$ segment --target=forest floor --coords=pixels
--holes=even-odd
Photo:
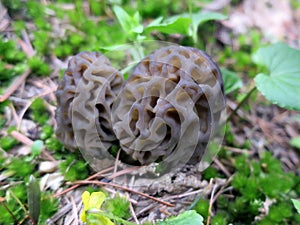
[[[47,218],[47,224],[81,224],[79,216],[82,209],[81,194],[86,190],[98,190],[94,182],[102,181],[101,188],[111,195],[120,194],[130,200],[130,220],[139,223],[165,218],[188,209],[196,209],[204,217],[207,224],[251,224],[267,216],[272,206],[280,203],[284,204],[290,198],[299,198],[300,184],[299,150],[290,141],[300,136],[300,112],[284,109],[272,104],[256,91],[228,121],[225,135],[219,156],[214,159],[210,167],[202,173],[189,164],[179,171],[172,173],[162,181],[134,187],[127,181],[128,190],[124,189],[125,185],[117,177],[132,172],[129,168],[117,171],[113,167],[106,171],[93,171],[85,162],[80,154],[67,151],[56,138],[54,130],[57,126],[55,119],[56,101],[55,92],[71,57],[79,51],[100,51],[93,44],[125,43],[127,37],[121,33],[110,5],[102,8],[100,13],[92,11],[87,1],[83,1],[78,21],[81,25],[76,26],[76,4],[60,1],[56,3],[45,1],[24,1],[25,7],[5,1],[0,5],[0,53],[1,84],[0,109],[1,113],[0,180],[0,212],[6,215],[3,225],[12,221],[17,225],[28,220],[26,185],[32,173],[40,180],[41,189],[48,205],[53,205],[53,211],[42,210],[45,222]],[[219,0],[204,4],[194,3],[194,7],[204,10],[227,13],[228,19],[220,21],[210,21],[207,26],[201,25],[199,32],[199,39],[203,38],[205,49],[221,66],[236,72],[243,82],[242,87],[226,96],[227,116],[231,114],[254,84],[253,76],[256,70],[250,56],[260,46],[278,41],[282,41],[300,50],[300,8],[295,1],[257,1],[245,0],[235,4],[225,0]],[[241,189],[237,183],[246,182],[237,179],[238,175],[253,177],[252,171],[256,170],[255,164],[263,170],[273,166],[279,175],[272,174],[273,183],[285,182],[285,177],[291,176],[297,180],[286,196],[278,198],[264,193],[264,187],[253,187],[253,194],[261,197],[249,199],[243,191],[252,193],[252,189]],[[164,35],[158,32],[152,32],[149,36],[166,41],[179,43],[189,41],[181,34]],[[296,224],[292,214],[297,214],[289,203],[290,214],[277,224]],[[185,11],[175,8],[170,12],[161,10],[158,14],[177,14],[189,11],[184,4]],[[254,199],[261,201],[257,210],[253,213],[246,210],[250,203],[256,204]],[[134,9],[142,10],[142,6],[123,4],[126,10]],[[147,24],[155,18],[148,17],[142,20]],[[279,187],[275,194],[284,193],[284,187]],[[201,32],[207,32],[214,37],[201,36]],[[120,186],[113,186],[106,179],[113,181]],[[94,27],[88,28],[86,23],[95,23]],[[99,32],[91,31],[99,25]],[[282,171],[275,166],[279,161]],[[275,185],[264,180],[264,185]],[[244,174],[243,167],[250,170]],[[54,11],[58,5],[61,11]],[[224,216],[228,206],[228,216]],[[175,1],[180,9],[181,3]],[[91,37],[96,32],[99,36]],[[78,180],[85,181],[80,184]],[[86,18],[82,19],[82,13]],[[267,221],[273,221],[268,217]]]

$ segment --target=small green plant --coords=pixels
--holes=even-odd
[[[65,178],[65,180],[72,181],[78,180],[82,180],[86,178],[88,174],[87,165],[87,163],[77,157],[73,154],[74,155],[70,155],[66,156],[66,159],[59,164],[59,168]]]
[[[141,19],[138,11],[133,16],[131,16],[123,9],[119,6],[115,5],[113,8],[113,10],[122,28],[126,33],[130,41],[131,40],[132,41],[144,39],[144,36],[139,35],[143,32],[144,28],[142,24],[141,23]]]
[[[45,103],[43,99],[41,98],[36,98],[32,103],[30,107],[31,111],[31,116],[32,120],[33,120],[42,125],[46,124],[49,118],[49,112],[47,111]]]
[[[269,72],[268,74],[264,73],[259,73],[255,78],[256,87],[267,99],[273,103],[285,108],[289,109],[300,110],[300,100],[299,102],[300,91],[299,87],[300,83],[300,65],[299,61],[300,55],[300,50],[293,49],[287,45],[282,43],[278,43],[270,46],[260,48],[253,56],[253,60],[258,64],[266,66]]]
[[[10,181],[10,185],[6,185],[1,188],[0,192],[1,204],[0,202],[1,224],[18,224],[21,220],[25,223],[32,221],[29,223],[46,224],[46,220],[54,214],[57,210],[58,204],[58,200],[53,197],[53,194],[40,190],[40,185],[38,180],[32,176],[38,177],[40,175],[35,170],[36,164],[36,160],[32,160],[34,156],[16,157],[0,154],[0,165],[1,177],[6,178]],[[36,148],[41,149],[37,145],[32,148]]]
[[[258,90],[272,103],[287,109],[300,110],[300,101],[297,99],[300,94],[299,90],[300,80],[300,65],[298,59],[300,56],[300,51],[292,48],[282,42],[265,47],[259,48],[252,56],[255,63],[259,66],[265,66],[268,72],[262,72],[265,70],[261,67],[261,72],[256,75],[254,79],[256,85],[250,89],[243,97],[238,105],[226,120],[229,121],[234,113],[250,98],[252,94]],[[234,83],[232,78],[230,81],[231,82],[230,86],[239,85],[240,80],[236,79]]]
[[[14,77],[22,73],[26,70],[27,66],[25,65],[23,61],[24,61],[26,57],[24,53],[17,48],[17,45],[15,41],[9,40],[5,40],[1,35],[0,38],[0,53],[1,51],[0,60],[0,82],[2,83],[1,87],[0,92],[2,92],[3,85],[6,86],[9,84]]]
[[[185,35],[192,37],[194,44],[198,43],[198,28],[199,26],[207,21],[214,20],[223,20],[227,18],[225,15],[218,13],[208,12],[210,13],[204,12],[200,12],[198,13],[190,13],[192,14],[187,13],[176,15],[168,18],[164,20],[160,17],[155,20],[146,27],[146,31],[158,30],[159,31],[168,34],[172,34],[177,33]]]
[[[82,200],[84,208],[80,216],[81,220],[88,225],[100,224],[107,225],[122,225],[120,224],[129,225],[136,225],[136,223],[131,222],[124,220],[129,217],[129,204],[128,200],[117,195],[113,198],[106,197],[103,192],[94,192],[90,193],[86,190],[82,195]],[[168,218],[163,221],[158,221],[154,224],[161,225],[184,225],[188,224],[199,225],[203,225],[203,219],[194,209],[189,211],[185,211],[177,216],[175,216]]]
[[[245,155],[240,156],[235,159],[235,167],[236,171],[232,181],[232,185],[234,189],[232,192],[236,198],[231,199],[224,196],[220,196],[217,201],[217,209],[218,207],[216,217],[220,219],[213,219],[211,224],[219,224],[214,222],[214,220],[223,220],[222,224],[226,224],[231,223],[236,224],[240,223],[245,224],[251,224],[259,213],[266,199],[277,199],[272,204],[269,212],[267,215],[263,216],[261,220],[257,221],[257,224],[279,224],[283,223],[290,224],[297,224],[298,219],[293,212],[292,204],[289,199],[294,196],[298,195],[294,192],[298,190],[299,182],[299,178],[293,173],[287,173],[282,170],[280,161],[272,157],[270,153],[266,152],[262,155],[261,160],[249,160],[249,156]],[[224,214],[227,216],[222,217]]]

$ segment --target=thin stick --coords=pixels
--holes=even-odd
[[[256,91],[256,87],[254,86],[247,94],[243,99],[238,105],[231,113],[227,118],[226,121],[227,122],[231,119],[234,114],[236,114],[236,113],[240,108],[249,98],[254,91]]]
[[[18,41],[22,49],[29,58],[30,58],[35,55],[35,52],[32,45],[30,41],[30,39],[25,29],[22,29],[21,33],[22,33],[23,40],[21,40],[19,39]]]
[[[71,197],[70,201],[71,199],[72,209],[72,214],[74,222],[75,225],[78,225],[79,223],[78,217],[78,213],[76,205],[76,203],[73,197],[71,195]],[[73,221],[70,221],[70,225],[72,222]]]
[[[33,141],[29,138],[23,134],[19,132],[14,130],[14,131],[11,132],[11,136],[12,136],[17,140],[26,145],[31,146],[33,143]]]
[[[105,169],[94,174],[86,179],[84,180],[88,181],[93,179],[97,177],[102,175],[103,174],[108,172],[114,169],[114,167],[110,167],[106,169]],[[54,197],[58,197],[65,194],[74,189],[75,189],[81,185],[78,184],[76,184],[66,189],[61,192],[58,193],[54,195]]]
[[[226,186],[232,181],[233,177],[233,175],[232,175],[220,189],[213,199],[212,202],[213,204],[217,199],[223,192]]]
[[[154,208],[156,203],[152,203],[142,209],[137,213],[137,216],[139,216],[145,212],[151,209],[152,208]]]
[[[170,207],[174,207],[174,205],[170,203],[164,201],[160,199],[154,197],[132,189],[121,186],[116,184],[104,182],[98,181],[79,181],[74,183],[79,184],[94,184],[99,186],[106,185],[121,189],[125,191],[131,192],[135,194],[140,195],[144,197],[148,198],[154,201],[158,202],[162,204]]]
[[[205,189],[198,189],[200,190],[193,191],[186,193],[178,195],[170,196],[163,199],[169,200],[171,199],[182,198],[188,196],[197,194],[205,191],[203,190]]]
[[[13,82],[2,96],[0,96],[0,102],[2,102],[6,100],[10,95],[11,97],[11,94],[15,92],[22,83],[24,83],[24,82],[29,74],[31,73],[31,70],[29,69],[27,70]]]
[[[217,187],[217,185],[215,184],[212,191],[208,210],[208,215],[206,225],[209,225],[210,223],[212,209],[213,201],[214,194]]]
[[[11,136],[12,136],[17,140],[26,145],[31,146],[34,142],[29,138],[23,134],[17,131],[13,131],[11,132]],[[53,161],[57,161],[52,157],[52,155],[47,152],[45,148],[42,149],[42,154],[49,160],[55,162]]]
[[[129,206],[131,213],[132,217],[137,224],[141,224],[140,223],[137,217],[131,202],[130,202]],[[129,198],[129,194],[127,197]]]
[[[251,151],[252,150],[246,149],[242,149],[234,147],[228,146],[224,146],[223,144],[222,148],[225,148],[223,149],[228,150],[234,153],[245,154],[253,155],[255,153]]]
[[[124,174],[127,174],[133,171],[135,171],[139,169],[141,167],[137,166],[132,166],[134,167],[127,168],[122,170],[115,173],[114,173],[107,178],[112,179],[113,179]]]
[[[227,177],[230,177],[231,175],[229,171],[228,171],[226,167],[224,167],[224,165],[216,158],[214,158],[214,162],[222,171]]]
[[[137,201],[129,197],[128,198],[126,194],[126,196],[124,194],[120,193],[118,193],[119,196],[122,197],[127,197],[128,199],[132,204],[137,205],[138,203]],[[114,195],[116,195],[117,193],[118,192],[114,189],[107,187],[103,187],[103,189],[104,189],[108,192],[109,192]]]
[[[116,156],[115,161],[113,174],[112,175],[116,174],[118,169],[119,160],[121,149],[120,147],[119,149]]]

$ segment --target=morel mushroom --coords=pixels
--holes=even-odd
[[[221,112],[225,106],[223,83],[221,73],[218,67],[206,53],[195,48],[178,46],[168,46],[155,51],[142,60],[134,69],[125,84],[112,109],[113,122],[113,128],[122,149],[131,160],[137,162],[142,165],[160,161],[173,162],[177,163],[181,162],[186,163],[187,161],[196,162],[200,161],[201,157],[216,126]]]
[[[58,106],[56,113],[57,128],[56,133],[57,136],[67,148],[72,150],[80,148],[82,150],[88,146],[90,140],[98,136],[102,142],[95,147],[104,151],[108,149],[116,139],[111,124],[111,109],[114,99],[119,91],[124,81],[122,75],[113,67],[105,56],[95,52],[82,52],[73,57],[69,62],[68,67],[64,74],[63,80],[59,85],[56,93]],[[97,153],[97,149],[93,154],[100,155],[102,151]]]
[[[90,157],[101,159],[110,158],[105,164],[111,163],[111,157],[108,151],[112,144],[119,144],[122,149],[120,159],[125,162],[143,165],[147,165],[153,162],[181,163],[192,162],[199,162],[219,120],[221,113],[225,107],[225,102],[223,84],[221,73],[218,67],[206,53],[195,48],[178,46],[168,46],[155,51],[142,60],[135,68],[125,83],[120,73],[112,67],[108,59],[99,53],[93,53],[83,52],[72,58],[57,91],[58,106],[56,116],[58,127],[56,133],[58,137],[68,149],[80,149]]]

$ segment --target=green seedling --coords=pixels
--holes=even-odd
[[[82,180],[86,178],[88,174],[87,165],[87,163],[82,160],[78,159],[77,159],[75,155],[68,155],[65,160],[59,164],[59,168],[65,178],[65,180],[72,181],[78,180]]]

